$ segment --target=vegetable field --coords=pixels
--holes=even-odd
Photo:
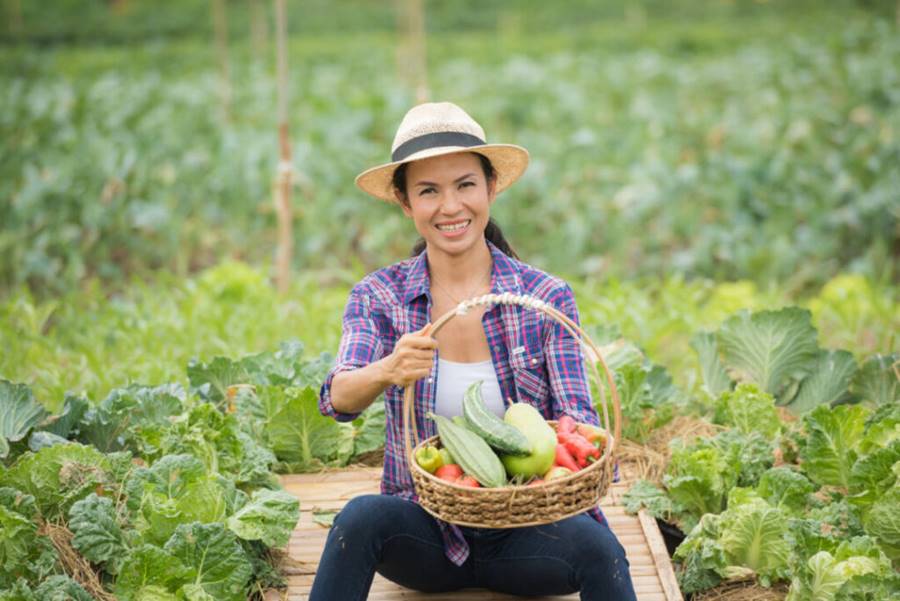
[[[279,166],[274,10],[263,0],[5,2],[0,40],[0,600],[256,600],[284,583],[283,551],[299,515],[298,500],[280,487],[278,475],[380,463],[385,428],[383,400],[347,424],[319,415],[317,393],[340,339],[341,315],[350,288],[363,274],[409,255],[416,231],[400,212],[355,190],[353,176],[386,158],[396,125],[416,97],[415,70],[401,59],[409,41],[402,16],[416,2],[288,2],[290,163]],[[460,103],[486,128],[489,140],[522,144],[532,153],[529,171],[491,209],[524,260],[566,278],[576,294],[581,321],[613,370],[624,417],[620,464],[638,473],[625,500],[631,510],[646,508],[671,533],[673,558],[684,597],[708,601],[735,582],[787,601],[877,601],[900,598],[900,283],[900,9],[892,2],[727,1],[595,3],[424,2],[428,95]],[[280,293],[274,284],[279,169],[292,173],[291,283]],[[584,469],[590,449],[576,445],[559,460]],[[481,415],[484,436],[510,439],[509,431]],[[485,482],[506,479],[500,469],[481,473]],[[437,451],[421,461],[437,471]]]

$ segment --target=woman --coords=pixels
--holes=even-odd
[[[516,180],[528,165],[528,151],[514,145],[486,144],[483,129],[460,108],[450,103],[429,103],[413,107],[403,119],[392,146],[392,162],[365,171],[355,180],[361,189],[379,199],[398,204],[422,237],[411,258],[369,275],[353,288],[344,314],[342,339],[335,363],[320,391],[320,411],[341,421],[352,420],[381,394],[385,393],[386,433],[382,495],[363,495],[350,501],[336,518],[325,547],[310,597],[311,601],[365,600],[375,572],[408,588],[434,593],[478,586],[509,594],[529,596],[580,592],[582,600],[614,599],[621,601],[635,598],[623,548],[609,529],[599,509],[544,526],[500,530],[459,527],[436,520],[415,503],[415,493],[404,456],[401,409],[403,388],[415,383],[417,428],[427,436],[434,434],[434,423],[424,417],[428,410],[449,416],[461,414],[462,392],[472,380],[484,380],[483,396],[489,408],[500,415],[511,402],[531,402],[548,420],[567,413],[580,422],[599,423],[591,399],[578,342],[541,313],[512,306],[497,306],[454,318],[433,337],[428,334],[429,321],[454,308],[461,301],[487,292],[525,294],[542,299],[577,320],[574,295],[566,283],[519,261],[489,214],[496,195]]]

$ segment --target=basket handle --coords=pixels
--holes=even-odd
[[[608,402],[597,364],[602,365],[612,398],[613,420],[613,439],[605,448],[602,460],[608,460],[620,438],[622,417],[620,399],[613,375],[598,348],[584,331],[574,321],[551,305],[530,296],[504,293],[502,294],[488,294],[463,301],[443,315],[432,324],[428,333],[434,335],[448,322],[458,315],[465,315],[470,309],[480,306],[503,305],[516,305],[542,312],[561,324],[570,335],[580,342],[586,359],[593,369],[601,397],[602,414],[605,430],[611,432]],[[420,440],[416,424],[414,403],[415,383],[405,386],[402,411],[404,439],[407,460],[411,470],[414,460],[412,453],[413,448]]]

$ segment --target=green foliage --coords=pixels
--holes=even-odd
[[[849,487],[851,470],[858,457],[856,447],[863,435],[866,410],[860,406],[849,406],[843,405],[832,409],[825,406],[819,407],[804,417],[804,423],[807,433],[806,445],[801,449],[801,457],[804,463],[804,468],[811,479],[821,485],[831,485],[845,487]]]
[[[26,436],[30,430],[42,420],[46,414],[45,410],[40,404],[36,402],[30,389],[25,384],[14,384],[5,380],[0,380],[0,459],[6,458],[9,453],[9,442],[17,442]]]
[[[716,334],[725,365],[733,371],[737,380],[755,383],[765,392],[779,397],[794,382],[795,378],[808,372],[810,364],[816,353],[816,332],[811,323],[811,313],[797,308],[787,308],[776,311],[764,311],[753,313],[742,311],[727,320]]]
[[[73,443],[44,448],[35,453],[28,452],[19,457],[5,473],[0,474],[0,485],[12,487],[34,497],[36,506],[41,516],[48,519],[66,515],[72,504],[85,497],[97,487],[109,483],[112,476],[112,459],[92,447]]]
[[[272,547],[281,547],[287,545],[292,531],[300,518],[299,509],[296,498],[286,492],[262,489],[254,492],[249,501],[228,519],[227,527],[244,540],[260,540],[266,545]]]
[[[188,568],[187,582],[179,589],[179,593],[190,599],[213,599],[227,601],[245,601],[247,593],[247,583],[251,574],[251,568],[245,553],[234,534],[219,523],[205,524],[194,523],[180,525],[165,545],[164,549]]]
[[[74,534],[72,545],[86,559],[95,564],[102,564],[108,573],[117,574],[122,560],[127,549],[125,537],[119,525],[113,500],[92,493],[85,498],[73,504],[69,514],[69,527]]]
[[[713,419],[715,423],[730,426],[745,434],[756,432],[770,439],[775,437],[781,430],[781,422],[775,408],[774,398],[769,394],[760,391],[755,384],[740,384],[733,392],[727,391],[722,393],[715,402]]]
[[[890,271],[890,251],[895,234],[896,136],[887,135],[898,114],[892,91],[900,50],[891,21],[849,3],[796,10],[794,3],[725,5],[712,3],[599,8],[584,1],[556,10],[532,1],[526,6],[429,3],[429,74],[434,98],[454,98],[487,126],[491,138],[527,145],[536,161],[495,210],[523,254],[545,268],[620,275],[672,273],[783,282],[802,287],[847,268],[877,275]],[[268,206],[276,167],[274,73],[255,60],[244,35],[233,37],[229,56],[235,92],[231,107],[223,108],[215,59],[208,50],[207,7],[165,8],[141,1],[124,16],[95,1],[89,11],[66,1],[76,37],[128,38],[118,27],[130,22],[147,44],[10,47],[10,59],[0,73],[1,135],[8,158],[0,169],[0,257],[0,285],[59,293],[94,275],[115,282],[164,267],[182,275],[221,256],[242,256],[256,263],[269,260],[275,216]],[[368,269],[404,255],[415,234],[397,209],[374,203],[346,187],[363,167],[383,161],[398,121],[414,99],[394,68],[396,40],[382,32],[396,25],[390,6],[356,2],[295,12],[291,31],[325,30],[322,36],[297,35],[290,54],[305,57],[292,73],[289,111],[299,125],[292,128],[297,205],[295,265],[344,269],[357,259]],[[58,19],[47,20],[28,6],[22,36],[53,40]],[[246,24],[243,3],[228,3],[233,26]],[[483,95],[476,81],[491,81],[505,94]],[[177,23],[173,30],[159,25],[164,14]],[[158,33],[189,34],[177,43]]]
[[[856,361],[849,351],[820,349],[816,341],[818,333],[812,324],[810,311],[796,307],[786,307],[777,311],[761,311],[752,313],[744,309],[727,319],[715,334],[705,332],[695,335],[691,344],[700,359],[705,392],[723,391],[716,409],[717,414],[722,412],[721,404],[728,401],[729,378],[734,378],[737,382],[752,383],[776,398],[776,402],[796,414],[801,415],[822,404],[830,406],[863,400],[872,403],[891,403],[897,390],[897,376],[893,371],[893,366],[878,355],[869,358],[858,371]]]

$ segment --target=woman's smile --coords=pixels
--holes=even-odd
[[[451,238],[459,237],[465,234],[468,230],[472,222],[471,218],[463,220],[458,220],[450,222],[444,222],[436,224],[436,228],[441,232],[444,237]]]

